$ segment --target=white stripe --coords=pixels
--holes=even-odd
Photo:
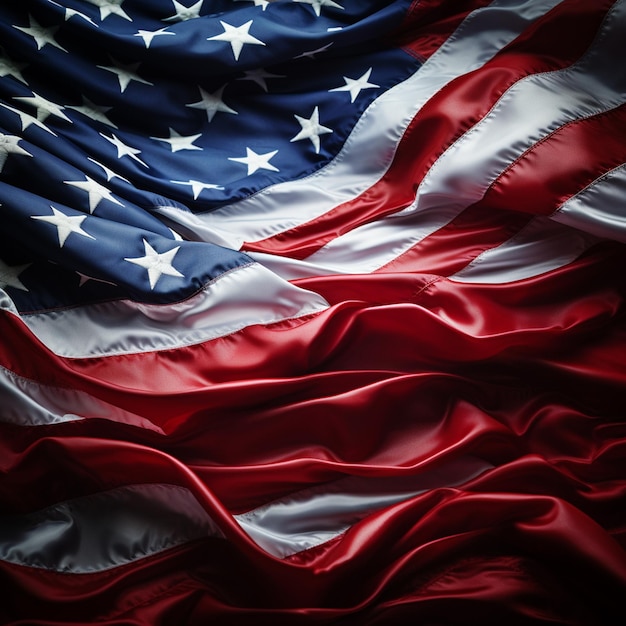
[[[573,228],[557,224],[547,217],[538,217],[530,222],[512,238],[498,247],[487,250],[460,271],[449,277],[450,280],[467,283],[478,283],[501,284],[533,277],[558,268],[572,262],[593,245],[599,241],[597,237]]]
[[[225,274],[194,296],[184,301],[166,305],[149,305],[126,300],[89,305],[63,310],[24,315],[22,319],[30,329],[50,350],[63,357],[76,358],[142,353],[188,346],[231,334],[248,326],[259,324],[270,324],[315,313],[328,308],[328,303],[319,295],[293,286],[257,263],[253,263]]]
[[[186,236],[195,231],[193,237],[239,249],[244,241],[258,241],[316,218],[338,205],[355,198],[380,179],[389,168],[402,135],[415,115],[427,101],[450,81],[483,65],[501,49],[527,28],[529,24],[558,4],[560,0],[503,0],[471,13],[457,30],[426,62],[413,76],[384,93],[368,107],[337,156],[326,166],[307,178],[271,186],[249,198],[196,217],[172,207],[160,207],[158,211],[176,225],[180,223]]]
[[[310,262],[272,254],[252,252],[247,254],[261,264],[285,280],[291,280],[308,277],[314,277],[344,273],[340,267],[334,267],[311,263]]]
[[[237,521],[259,546],[274,556],[283,558],[320,545],[342,534],[358,521],[387,506],[405,501],[429,490],[462,484],[484,472],[493,466],[472,456],[452,461],[444,466],[415,476],[378,478],[364,477],[352,477],[297,493],[288,498],[272,503],[236,517]]]
[[[449,207],[437,207],[421,209],[419,213],[402,211],[354,229],[345,235],[339,236],[305,259],[309,264],[333,267],[337,272],[351,274],[368,273],[376,270],[398,257],[420,241],[443,226],[454,216]]]
[[[254,259],[286,280],[317,276],[343,274],[360,274],[371,273],[397,257],[441,226],[439,209],[421,212],[418,218],[412,213],[399,212],[354,229],[348,234],[338,237],[302,261],[265,253],[247,253]]]
[[[126,411],[81,391],[42,384],[20,376],[0,366],[0,422],[10,423],[26,426],[41,426],[79,420],[86,418],[98,418],[148,429],[161,433],[161,429],[148,420],[140,416]]]
[[[551,217],[555,221],[590,232],[600,237],[626,242],[626,164],[623,164],[594,181],[584,189],[564,203]]]
[[[607,16],[592,47],[575,65],[561,70],[528,76],[518,81],[507,90],[485,117],[449,148],[434,164],[419,185],[415,202],[406,211],[437,207],[443,208],[452,207],[455,215],[463,208],[482,198],[485,192],[504,170],[531,146],[566,123],[595,115],[621,104],[626,97],[626,74],[614,70],[612,62],[623,51],[623,42],[626,35],[626,5],[619,1]]]
[[[123,565],[199,538],[224,536],[188,490],[177,486],[149,484],[129,486],[61,503],[31,514],[0,517],[0,559],[15,564],[67,573],[83,574],[99,572]]]
[[[497,177],[531,146],[566,123],[598,114],[622,103],[626,98],[626,74],[614,71],[612,60],[620,55],[626,35],[626,8],[623,2],[617,4],[608,16],[594,45],[576,65],[557,71],[525,77],[509,88],[487,115],[440,156],[419,185],[412,205],[394,215],[365,225],[335,239],[306,259],[307,263],[329,267],[344,273],[365,273],[383,266],[450,222],[466,208],[480,199]]]
[[[0,517],[0,559],[14,564],[62,572],[80,574],[99,572],[136,561],[170,548],[198,539],[224,536],[190,491],[182,487],[160,484],[142,484],[123,487],[58,504],[34,513]],[[233,517],[262,549],[274,556],[282,558],[319,545],[342,534],[352,525],[372,513],[390,505],[404,501],[428,490],[459,485],[490,469],[492,465],[472,457],[455,460],[417,476],[379,478],[353,477],[304,491],[246,513]]]
[[[572,203],[570,210],[576,211],[576,216],[558,214],[552,217],[563,224],[555,224],[552,218],[538,216],[511,238],[499,246],[486,250],[475,258],[464,268],[448,278],[456,282],[479,283],[506,283],[533,277],[546,272],[557,269],[571,262],[600,240],[592,231],[618,240],[620,236],[626,239],[626,231],[615,233],[615,225],[620,219],[619,214],[611,215],[612,223],[599,227],[595,221],[587,229],[589,233],[581,231],[583,219],[591,222],[602,209],[598,207],[588,215],[584,211],[589,210],[586,198],[580,198],[580,202]],[[361,230],[363,249],[355,250],[346,246],[341,255],[333,256],[334,265],[325,265],[319,262],[325,260],[322,255],[302,261],[269,254],[251,253],[255,259],[286,280],[328,275],[334,275],[351,272],[356,274],[374,271],[379,268],[379,260],[369,264],[367,247],[372,240],[383,246],[395,245],[393,258],[403,251],[402,236],[412,237],[416,231],[411,232],[412,215],[397,215]],[[398,238],[391,243],[385,236],[393,225]],[[626,177],[621,188],[616,187],[614,191],[626,197]],[[600,198],[595,194],[592,201],[599,207]],[[622,230],[626,225],[626,218],[622,217]],[[573,228],[565,226],[569,222]]]

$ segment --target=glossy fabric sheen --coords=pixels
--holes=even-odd
[[[500,246],[490,249],[477,257],[463,269],[450,277],[451,280],[488,284],[504,283],[529,278],[565,265],[577,258],[584,252],[600,240],[596,237],[583,231],[553,223],[547,218],[538,217],[534,219],[514,237]]]
[[[607,19],[601,36],[594,42],[595,46],[575,65],[559,71],[525,78],[513,85],[497,102],[487,116],[445,151],[433,165],[419,185],[413,204],[397,214],[351,230],[348,234],[340,236],[308,257],[306,261],[337,272],[369,272],[379,268],[447,224],[472,202],[480,199],[488,188],[529,148],[572,119],[580,119],[598,114],[623,102],[626,94],[622,76],[607,69],[623,34],[620,28],[625,21],[616,7],[615,15]]]
[[[618,626],[626,622],[626,293],[623,203],[626,132],[625,48],[626,0],[327,0],[97,1],[8,0],[0,4],[0,203],[0,581],[0,623],[10,625],[224,626]],[[314,135],[314,107],[328,133],[295,140],[303,117]],[[242,160],[250,149],[273,170]],[[238,114],[211,109],[220,98]]]
[[[10,563],[60,572],[82,574],[102,571],[150,556],[164,550],[196,540],[223,536],[219,528],[188,490],[170,485],[147,484],[127,487],[60,504],[34,514],[0,518],[0,559]],[[421,493],[428,488],[443,487],[468,480],[490,467],[479,460],[470,458],[455,462],[426,477],[414,478],[353,478],[337,482],[327,489],[295,494],[288,498],[236,516],[236,521],[262,549],[277,557],[286,557],[319,545],[338,536],[368,514]]]
[[[622,209],[624,205],[624,193],[626,189],[626,163],[595,181],[578,194],[562,205],[551,217],[556,221],[603,236],[611,232],[611,237],[626,242],[626,224]]]
[[[33,515],[22,517],[0,518],[3,539],[0,556],[3,560],[33,567],[65,572],[86,573],[105,570],[149,555],[187,541],[209,536],[219,536],[219,531],[189,493],[179,488],[165,485],[149,485],[144,487],[130,487],[85,498],[71,503],[61,504]]]
[[[478,200],[500,172],[532,144],[572,119],[593,115],[622,103],[626,97],[626,80],[622,74],[611,70],[611,60],[617,52],[624,35],[624,15],[626,11],[622,3],[617,3],[612,12],[608,15],[598,36],[589,50],[578,63],[560,71],[526,78],[511,87],[484,118],[438,159],[419,186],[414,204],[408,209],[418,211],[435,207],[453,212],[460,210],[459,203]],[[524,115],[524,111],[531,111],[531,115]]]
[[[154,424],[138,415],[134,414],[84,392],[72,389],[40,384],[36,381],[23,378],[0,366],[0,403],[3,407],[0,419],[6,423],[34,426],[42,426],[90,418],[102,419],[129,424],[139,425],[143,428],[161,431]]]
[[[271,323],[304,316],[324,309],[328,304],[318,295],[296,288],[259,265],[251,264],[226,274],[208,285],[196,295],[182,302],[169,305],[150,305],[123,300],[64,310],[26,315],[22,319],[38,338],[57,354],[73,358],[110,354],[129,354],[153,350],[160,350],[195,344],[229,334],[254,323]],[[80,351],[68,351],[67,335],[73,335]]]
[[[342,150],[330,164],[313,175],[302,180],[271,186],[250,200],[244,200],[198,217],[211,228],[215,226],[233,231],[231,245],[244,241],[253,241],[265,238],[309,220],[358,195],[382,176],[391,162],[395,145],[414,114],[427,100],[453,78],[476,69],[520,33],[527,24],[557,4],[557,0],[541,0],[530,3],[525,0],[508,0],[491,7],[481,8],[469,16],[467,20],[437,52],[411,77],[380,98],[366,111],[361,123],[352,132]],[[483,40],[480,35],[481,30],[494,23],[498,24],[498,36]],[[351,156],[358,155],[355,170]],[[170,210],[167,215],[176,219]],[[398,129],[398,119],[403,121]]]
[[[468,458],[453,462],[427,476],[383,478],[379,477],[343,479],[320,489],[293,494],[288,500],[273,503],[237,516],[238,522],[244,529],[261,547],[274,556],[285,557],[310,549],[332,539],[372,512],[411,498],[429,489],[453,486],[458,483],[467,481],[490,467],[478,459]]]

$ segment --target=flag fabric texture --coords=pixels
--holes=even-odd
[[[555,624],[603,626],[626,623],[626,0],[3,0],[0,11],[0,383],[0,624],[31,625],[85,624],[151,626],[226,624],[452,625]]]

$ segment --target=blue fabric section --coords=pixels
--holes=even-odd
[[[4,227],[0,237],[0,258],[9,268],[29,264],[17,279],[2,281],[21,311],[68,306],[94,298],[127,297],[150,302],[170,302],[186,297],[223,272],[251,262],[245,255],[213,245],[178,241],[152,210],[165,205],[195,212],[208,211],[249,196],[270,185],[307,176],[333,159],[364,111],[376,97],[414,72],[419,64],[414,58],[386,44],[384,39],[399,25],[411,2],[348,0],[340,2],[187,2],[126,0],[116,3],[40,0],[26,3],[11,0],[0,5],[0,141],[0,196]],[[127,261],[143,257],[170,262],[175,271],[150,275],[147,266]],[[316,138],[307,137],[302,125],[314,119],[324,129]],[[103,282],[92,284],[86,289],[85,275]],[[356,80],[361,87],[349,91]]]

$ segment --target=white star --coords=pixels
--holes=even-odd
[[[218,185],[196,181],[197,180],[181,181],[171,180],[170,182],[175,184],[186,185],[190,186],[192,189],[194,199],[197,199],[202,191],[206,189],[223,189],[223,187]]]
[[[30,216],[34,219],[39,220],[53,224],[57,229],[57,233],[60,247],[63,247],[70,234],[75,233],[92,239],[96,239],[81,228],[82,222],[88,217],[83,215],[67,215],[52,206],[53,216]]]
[[[235,27],[225,22],[220,20],[220,22],[225,31],[221,34],[206,39],[209,41],[214,40],[225,41],[231,44],[232,49],[235,60],[238,60],[242,49],[245,44],[261,45],[265,46],[265,43],[254,37],[248,34],[249,29],[253,22],[253,19],[238,27]]]
[[[24,291],[29,291],[19,279],[19,275],[28,268],[32,264],[28,264],[17,266],[10,266],[6,264],[0,259],[0,289],[4,289],[6,287],[12,287]]]
[[[175,35],[176,33],[171,32],[167,31],[167,27],[165,27],[155,31],[141,30],[141,29],[133,35],[141,37],[144,41],[146,48],[149,48],[151,44],[154,37],[166,35]]]
[[[70,17],[76,16],[80,17],[85,20],[92,24],[92,25],[97,27],[97,25],[91,18],[76,10],[64,7],[57,2],[53,0],[47,0],[51,3],[61,8],[64,8],[65,12],[65,22],[72,18]]]
[[[268,162],[270,159],[277,154],[278,150],[276,150],[263,154],[258,154],[256,153],[248,147],[246,147],[247,156],[236,158],[229,157],[229,160],[246,164],[248,168],[248,175],[251,175],[259,169],[265,169],[273,171],[278,171],[280,170]]]
[[[23,132],[32,124],[33,124],[54,135],[54,136],[58,136],[54,132],[41,122],[34,117],[20,110],[10,106],[3,103],[0,103],[1,106],[17,114],[21,121],[21,127]]]
[[[63,181],[64,183],[88,192],[89,208],[90,213],[93,213],[102,199],[106,199],[119,205],[124,206],[121,202],[112,196],[112,192],[108,189],[86,175],[85,174],[86,180],[82,181]]]
[[[319,153],[320,147],[320,142],[319,135],[334,132],[330,129],[319,124],[319,113],[317,105],[309,119],[296,115],[295,116],[301,127],[301,131],[289,141],[293,142],[304,139],[310,139],[314,146],[316,153]]]
[[[334,42],[330,42],[330,43],[322,47],[312,51],[305,52],[293,58],[296,59],[306,57],[310,58],[314,58],[315,56],[316,55],[325,51],[331,46],[332,46]]]
[[[110,121],[106,116],[105,113],[111,109],[111,107],[102,107],[94,104],[90,100],[83,96],[83,105],[65,105],[65,108],[69,108],[77,111],[81,113],[92,120],[97,121],[109,126],[117,129],[117,126]]]
[[[130,181],[115,172],[109,168],[103,165],[97,161],[90,157],[87,159],[92,162],[103,170],[107,178],[107,181],[111,181],[114,178],[118,178],[130,184]]]
[[[20,81],[25,84],[27,83],[20,71],[25,68],[27,64],[19,63],[15,62],[4,56],[0,56],[0,77],[12,76]]]
[[[99,133],[102,137],[114,145],[117,149],[118,159],[124,156],[128,156],[139,163],[145,167],[149,167],[143,161],[136,156],[142,152],[127,145],[120,140],[116,135],[112,134],[112,137],[108,137],[101,133]]]
[[[191,108],[204,109],[207,114],[208,121],[211,122],[217,112],[224,112],[233,114],[237,114],[237,112],[225,104],[222,99],[222,94],[224,90],[224,85],[211,94],[207,93],[203,89],[199,87],[201,95],[201,101],[185,105]]]
[[[115,14],[129,21],[133,21],[121,7],[124,1],[125,0],[88,0],[86,1],[100,8],[100,17],[101,21],[113,14]]]
[[[237,80],[249,80],[254,82],[258,84],[263,90],[267,92],[268,90],[267,84],[265,80],[267,78],[284,78],[284,75],[278,75],[268,72],[263,68],[256,68],[256,69],[245,71],[245,75]]]
[[[264,11],[269,4],[269,0],[233,0],[236,2],[249,1],[253,1],[255,6],[261,6],[263,11]]]
[[[188,136],[182,136],[175,131],[174,129],[170,128],[170,137],[168,138],[151,137],[151,139],[164,142],[169,143],[172,152],[176,152],[182,150],[202,150],[202,148],[193,144],[193,142],[203,135],[199,134]]]
[[[346,84],[341,87],[330,89],[329,92],[333,92],[346,91],[350,92],[351,98],[351,102],[353,103],[358,95],[359,95],[361,90],[371,88],[376,88],[381,86],[368,82],[370,76],[373,68],[369,68],[360,78],[354,79],[344,76],[343,78]]]
[[[204,0],[198,0],[196,3],[189,7],[185,7],[182,3],[172,0],[176,13],[162,21],[184,21],[200,17],[200,13],[202,6]]]
[[[119,63],[112,59],[116,66],[96,66],[98,67],[116,74],[119,82],[121,92],[123,93],[131,81],[134,81],[153,86],[153,84],[139,76],[136,72],[137,69],[141,63],[137,63],[126,65]]]
[[[157,253],[145,239],[143,239],[145,256],[133,258],[124,258],[124,260],[142,267],[147,270],[151,289],[154,289],[157,282],[163,274],[176,277],[183,277],[185,276],[173,267],[172,262],[180,247],[180,245],[164,253]]]
[[[63,112],[62,108],[54,103],[36,94],[34,92],[32,97],[15,97],[12,99],[22,101],[36,108],[37,112],[36,116],[38,121],[42,122],[46,120],[48,116],[52,115],[65,120],[71,123],[71,121]]]
[[[48,44],[58,48],[66,53],[68,51],[58,44],[54,38],[54,35],[58,29],[58,27],[43,27],[31,16],[29,16],[29,27],[25,27],[13,26],[16,28],[34,38],[38,49],[41,50],[44,46]]]
[[[341,9],[345,8],[332,0],[292,0],[296,2],[311,4],[318,18],[321,14],[321,7],[326,6]]]
[[[32,155],[18,145],[21,138],[17,136],[0,134],[0,172],[1,172],[6,161],[9,153],[20,154],[26,156],[32,157]]]

